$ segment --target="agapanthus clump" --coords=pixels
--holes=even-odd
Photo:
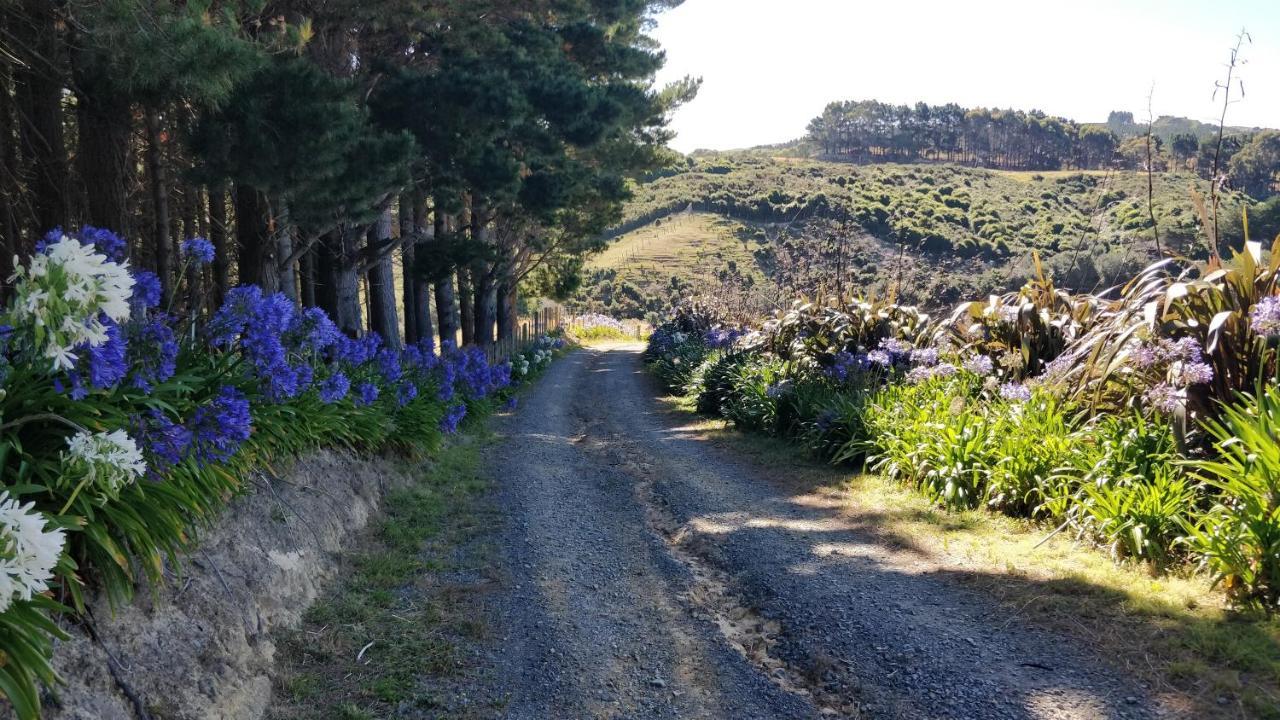
[[[418,387],[411,382],[398,382],[396,388],[397,404],[402,407],[408,404],[418,397]]]
[[[295,310],[293,303],[281,293],[266,295],[256,286],[240,286],[230,291],[223,305],[215,314],[207,329],[211,344],[226,349],[238,349],[253,368],[255,376],[263,385],[264,393],[274,401],[294,397],[308,385],[309,379],[299,374],[310,369],[309,363],[292,361],[283,340],[293,321]]]
[[[467,406],[463,403],[458,403],[447,408],[445,415],[441,418],[439,426],[441,431],[447,434],[451,434],[456,432],[459,425],[467,413]]]
[[[1280,296],[1273,295],[1262,299],[1256,304],[1250,314],[1251,329],[1257,334],[1267,337],[1280,336]]]
[[[866,371],[872,365],[867,355],[851,353],[847,351],[841,351],[835,354],[832,364],[825,371],[826,376],[839,383],[844,383],[855,377],[860,373]]]
[[[158,307],[162,299],[162,287],[158,276],[150,271],[142,270],[133,270],[133,276],[135,281],[130,300],[133,313],[139,314],[143,311],[153,308]]]
[[[1133,365],[1151,380],[1151,385],[1142,393],[1144,398],[1150,406],[1163,413],[1172,413],[1185,403],[1187,387],[1211,383],[1214,377],[1213,367],[1205,362],[1199,342],[1190,336],[1174,340],[1163,338],[1141,343],[1132,350],[1131,357]]]
[[[107,337],[105,341],[96,345],[82,344],[75,349],[78,358],[75,368],[68,372],[69,385],[63,386],[73,399],[79,400],[86,397],[89,389],[109,389],[124,379],[129,369],[127,359],[127,344],[120,326],[115,321],[107,320],[103,322]]]
[[[48,247],[58,242],[64,237],[70,237],[86,246],[92,246],[94,250],[114,262],[120,262],[126,259],[128,251],[127,243],[123,237],[109,230],[86,225],[76,232],[68,234],[60,228],[56,228],[46,234],[36,243],[35,252],[44,253]]]
[[[704,342],[708,348],[715,349],[725,349],[733,347],[738,340],[745,334],[745,330],[741,329],[713,328],[708,330],[704,334]]]
[[[321,354],[342,342],[345,338],[323,309],[312,307],[295,314],[290,322],[286,337],[286,341],[289,346],[302,352]]]
[[[376,358],[379,372],[384,380],[388,383],[393,383],[400,379],[403,373],[399,354],[390,349],[384,349],[379,351]]]
[[[157,314],[142,322],[131,322],[128,327],[128,365],[131,370],[129,378],[132,386],[144,392],[150,392],[155,384],[167,381],[175,374],[179,349],[169,315]]]
[[[939,351],[935,348],[914,348],[909,352],[910,363],[914,366],[932,366],[938,363],[939,357]]]
[[[1025,402],[1030,400],[1032,396],[1032,392],[1030,388],[1024,384],[1009,382],[1000,385],[998,392],[1001,398],[1014,402]]]
[[[107,256],[73,238],[64,235],[54,242],[46,242],[42,250],[31,257],[27,266],[19,266],[13,277],[14,299],[9,313],[15,327],[31,329],[33,348],[51,363],[53,371],[75,368],[78,347],[96,347],[110,340],[106,321],[123,322],[130,317],[130,301],[135,281],[129,272],[127,263],[110,260]]]
[[[350,390],[350,381],[344,373],[340,372],[335,372],[328,378],[321,383],[319,389],[319,397],[322,402],[326,404],[332,404],[340,401],[346,398]]]
[[[68,439],[68,449],[62,454],[62,482],[77,489],[73,492],[88,491],[100,503],[116,499],[121,491],[146,473],[146,464],[141,452],[134,440],[122,428],[108,432],[96,432],[80,431]]]
[[[200,237],[194,237],[180,243],[181,254],[187,261],[199,266],[211,264],[215,260],[216,251],[214,246],[208,239]]]
[[[374,384],[370,382],[362,382],[357,388],[357,404],[364,406],[372,405],[378,398],[380,394],[379,388]]]
[[[187,426],[191,433],[191,449],[195,457],[203,464],[227,461],[237,452],[241,444],[250,438],[252,423],[249,404],[242,392],[230,386],[223,386],[214,398],[197,408]]]
[[[135,421],[139,442],[145,453],[151,460],[152,475],[158,479],[161,472],[182,462],[188,455],[191,449],[192,439],[192,432],[183,425],[170,420],[164,412],[153,407],[148,413]]]
[[[376,333],[369,333],[360,338],[351,338],[344,336],[334,345],[334,359],[348,363],[353,366],[363,365],[375,359],[382,346],[382,338]]]
[[[28,601],[46,591],[65,544],[64,532],[60,529],[47,529],[47,517],[34,509],[34,502],[22,505],[6,491],[0,491],[0,613],[7,611],[14,601]]]
[[[975,354],[965,360],[962,365],[965,370],[976,375],[983,376],[990,375],[994,369],[994,363],[989,356],[981,354]]]
[[[908,383],[916,384],[937,378],[944,378],[952,376],[959,370],[954,364],[948,363],[938,363],[930,365],[918,365],[906,374],[906,379]]]

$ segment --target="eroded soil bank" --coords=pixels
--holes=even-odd
[[[368,525],[389,489],[408,482],[410,474],[402,462],[380,459],[363,459],[341,452],[321,451],[297,461],[279,478],[260,473],[251,478],[253,492],[235,500],[217,526],[207,532],[194,555],[153,594],[143,591],[132,604],[112,610],[103,599],[92,602],[90,624],[68,628],[74,638],[55,647],[55,666],[68,683],[46,701],[45,717],[57,720],[130,720],[141,717],[183,720],[250,720],[263,716],[270,701],[275,647],[271,632],[299,624],[302,614],[337,571],[339,554],[352,535]]]

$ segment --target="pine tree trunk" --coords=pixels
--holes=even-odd
[[[482,259],[473,263],[471,273],[474,295],[474,343],[481,345],[488,345],[493,343],[494,322],[496,313],[496,288],[494,282],[492,268],[489,263]],[[489,215],[487,209],[482,203],[475,202],[472,209],[471,228],[473,242],[482,248],[488,247],[490,243]]]
[[[417,287],[414,281],[414,272],[416,244],[414,240],[418,227],[415,222],[412,197],[409,192],[400,194],[398,202],[398,211],[401,240],[403,313],[404,317],[404,341],[408,346],[419,341],[418,330],[418,305],[416,293]]]
[[[270,227],[268,203],[262,193],[247,185],[237,184],[235,191],[236,236],[238,247],[238,280],[240,285],[258,285],[266,292],[276,292],[278,277],[275,268],[275,249]]]
[[[289,261],[294,249],[293,237],[295,228],[291,224],[288,208],[284,200],[280,200],[278,213],[274,222],[275,228],[273,268],[277,279],[276,284],[280,292],[296,304],[299,300],[296,267],[296,263]]]
[[[299,267],[301,304],[305,307],[313,307],[317,305],[316,271],[316,243],[312,243],[311,248],[303,252],[299,260]]]
[[[498,292],[497,323],[499,340],[508,340],[514,338],[518,321],[518,281],[515,277],[514,268],[507,267],[503,273],[504,277],[499,285]]]
[[[132,131],[131,106],[127,99],[109,89],[101,79],[85,77],[78,81],[77,110],[79,137],[77,163],[81,178],[87,190],[88,223],[98,227],[110,229],[124,237],[132,236],[128,209],[129,169],[129,154]]]
[[[8,66],[0,63],[0,283],[6,283],[13,272],[13,256],[19,252],[19,237],[22,224],[19,208],[19,189],[18,180],[21,170],[18,163],[16,129]],[[8,19],[0,15],[0,20]],[[0,32],[4,29],[0,24]]]
[[[360,282],[355,260],[359,240],[364,233],[358,228],[342,227],[326,234],[316,246],[316,304],[327,312],[341,331],[352,337],[358,337],[363,329],[360,304]]]
[[[437,318],[442,348],[446,341],[452,344],[457,344],[460,321],[455,284],[454,273],[451,271],[435,283],[435,295]],[[452,218],[448,215],[440,211],[441,204],[437,200],[433,225],[435,241],[441,242],[450,231]]]
[[[434,331],[430,303],[431,292],[429,283],[421,273],[414,271],[413,265],[407,265],[405,275],[412,285],[412,290],[414,309],[414,335],[420,341],[425,340],[434,347]],[[427,256],[431,250],[431,241],[434,236],[434,226],[427,223],[427,204],[425,194],[415,193],[412,204],[413,226],[418,233],[415,238],[413,255],[415,259],[420,255]]]
[[[212,268],[214,285],[213,296],[215,306],[220,306],[230,285],[229,273],[231,249],[228,245],[227,218],[227,202],[225,186],[219,184],[209,188],[209,215],[210,219],[209,238],[215,249],[215,256]]]
[[[22,0],[18,19],[13,23],[14,45],[22,57],[14,72],[15,93],[20,114],[19,136],[31,175],[28,183],[29,201],[33,210],[34,234],[41,234],[56,227],[68,225],[67,165],[61,101],[64,72],[62,46],[58,28],[57,6],[48,0]],[[22,251],[33,245],[29,239]]]
[[[151,238],[152,250],[154,254],[156,271],[159,276],[166,305],[172,296],[174,277],[174,260],[170,231],[169,184],[166,165],[163,155],[163,124],[157,109],[147,108],[145,115],[147,142],[146,158],[149,180],[153,220]]]
[[[474,296],[470,276],[470,269],[460,266],[457,270],[457,287],[456,296],[459,309],[460,329],[462,345],[472,345],[475,341]]]
[[[384,252],[379,260],[372,265],[368,273],[369,287],[368,299],[371,319],[370,329],[380,335],[388,347],[398,350],[402,347],[396,305],[394,274],[391,254]],[[380,252],[380,248],[392,239],[392,212],[388,206],[368,233],[368,252],[375,253]]]

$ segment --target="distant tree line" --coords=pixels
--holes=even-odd
[[[132,264],[155,270],[171,295],[181,268],[179,242],[196,235],[210,238],[218,257],[204,278],[204,302],[215,303],[232,285],[253,283],[328,312],[348,334],[377,330],[392,344],[438,336],[482,343],[515,332],[517,293],[523,279],[543,268],[574,267],[560,260],[593,248],[602,230],[620,219],[627,179],[667,163],[668,113],[697,90],[688,80],[660,89],[651,85],[664,57],[645,33],[653,13],[677,0],[5,0],[0,15],[0,265],[31,253],[44,232],[91,224],[129,237]],[[405,267],[402,287],[394,286],[395,256]]]
[[[1119,169],[1139,170],[1147,168],[1146,125],[1135,122],[1132,113],[1113,112],[1105,124],[1084,124],[1038,111],[962,107],[956,104],[936,105],[896,105],[871,100],[834,102],[808,124],[808,138],[823,158],[862,163],[891,162],[946,162],[1002,170]],[[1161,118],[1153,124],[1151,163],[1153,171],[1193,170],[1205,178],[1213,177],[1215,166],[1222,181],[1257,198],[1271,196],[1280,188],[1280,135],[1276,131],[1230,128],[1219,146],[1217,135],[1207,125],[1178,118]]]

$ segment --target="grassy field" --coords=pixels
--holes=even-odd
[[[873,474],[857,474],[798,456],[802,451],[784,440],[735,431],[722,420],[702,419],[689,428],[759,465],[777,468],[780,477],[796,478],[798,487],[818,487],[823,501],[840,505],[853,517],[874,518],[877,533],[911,549],[932,572],[943,574],[988,597],[1009,620],[1044,626],[1089,646],[1145,680],[1166,704],[1191,718],[1280,718],[1280,620],[1237,614],[1226,609],[1223,595],[1194,573],[1155,576],[1147,565],[1131,562],[1117,563],[1103,550],[1066,532],[1045,540],[1052,528],[1033,522],[982,511],[950,512],[940,509],[917,492]],[[691,398],[670,398],[671,405],[691,414],[694,410]]]
[[[752,243],[738,238],[737,233],[742,227],[741,223],[708,213],[679,213],[623,235],[613,242],[607,250],[591,259],[587,269],[614,269],[627,280],[652,280],[657,276],[669,276],[674,268],[712,274],[731,261],[744,269],[753,268]]]
[[[620,236],[602,253],[590,259],[586,269],[587,283],[581,297],[590,301],[594,310],[627,317],[639,318],[650,312],[665,312],[670,297],[683,289],[716,287],[730,277],[760,284],[765,278],[754,255],[763,245],[749,233],[743,223],[714,214],[682,212],[663,218]]]

